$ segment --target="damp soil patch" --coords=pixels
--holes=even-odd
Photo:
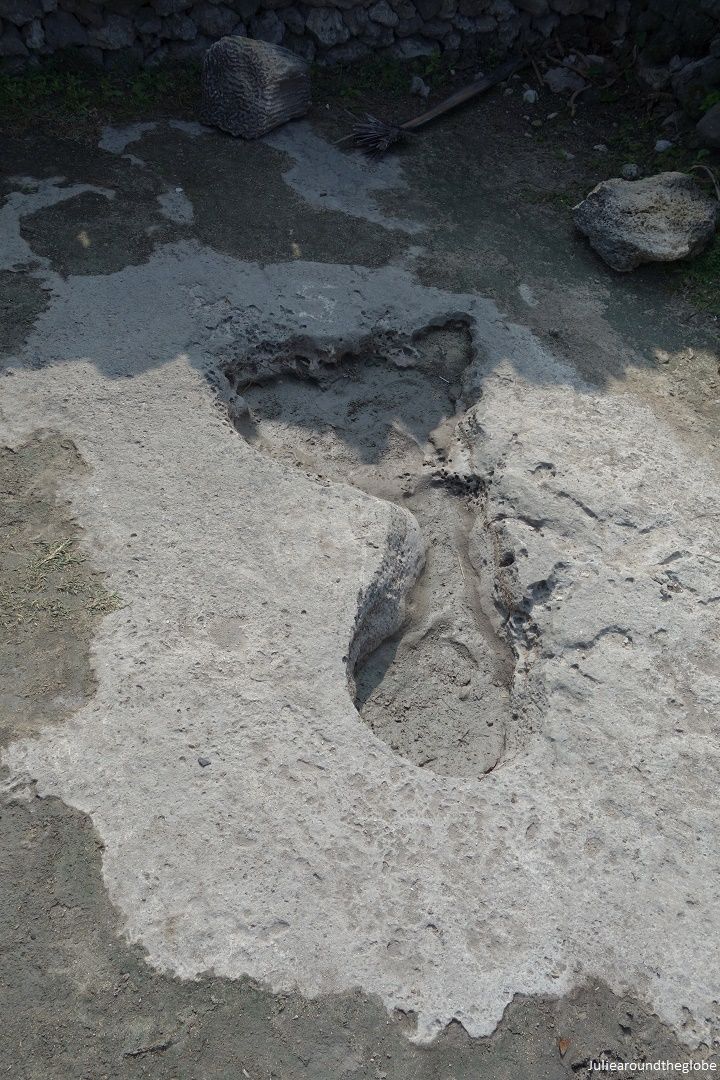
[[[121,604],[119,597],[105,589],[101,575],[92,569],[78,542],[82,532],[58,490],[62,481],[86,468],[72,440],[53,435],[33,439],[17,449],[0,448],[0,739],[0,746],[15,738],[32,735],[45,725],[62,721],[83,705],[96,689],[90,661],[90,644],[101,618]]]
[[[0,270],[0,356],[16,354],[25,343],[38,317],[49,305],[49,292],[41,283],[26,267],[19,267],[14,270]]]
[[[411,238],[402,231],[341,212],[332,206],[332,192],[324,191],[322,179],[311,181],[319,186],[316,207],[288,186],[282,175],[294,165],[292,157],[261,140],[242,142],[210,129],[200,136],[166,127],[147,133],[128,148],[170,189],[180,186],[194,208],[193,236],[216,251],[247,261],[274,262],[299,260],[380,267],[407,250]]]
[[[55,270],[63,276],[113,274],[129,266],[140,265],[148,261],[157,245],[170,243],[183,237],[187,231],[162,217],[156,199],[134,197],[131,191],[116,191],[113,198],[94,192],[84,192],[69,200],[44,208],[22,219],[21,234],[35,254],[48,259]]]
[[[142,949],[124,940],[120,921],[103,888],[101,869],[102,844],[88,817],[53,798],[0,804],[0,938],[3,1023],[0,1027],[0,1057],[6,1075],[21,1080],[134,1080],[140,1076],[160,1080],[370,1080],[435,1080],[447,1077],[456,1080],[515,1080],[520,1076],[562,1080],[588,1075],[588,1062],[603,1055],[610,1061],[688,1060],[687,1053],[641,1002],[615,996],[598,980],[560,999],[515,997],[492,1037],[473,1040],[454,1022],[430,1045],[420,1046],[407,1039],[414,1026],[412,1015],[388,1015],[379,1000],[359,991],[307,999],[296,993],[275,994],[247,979],[233,981],[212,977],[184,980],[156,971],[146,963]]]
[[[345,354],[338,361],[289,348],[275,360],[276,371],[268,375],[269,365],[229,367],[226,373],[242,403],[235,399],[236,424],[241,434],[264,453],[325,480],[348,483],[372,495],[401,505],[416,517],[426,545],[425,568],[408,598],[406,621],[400,631],[358,662],[354,673],[357,709],[372,731],[404,759],[444,775],[479,776],[493,770],[503,757],[510,709],[510,685],[515,659],[497,632],[490,585],[479,577],[467,557],[468,534],[481,497],[476,487],[454,485],[445,472],[446,447],[472,393],[472,348],[467,325],[453,323],[423,331],[407,343],[369,342],[357,355]]]

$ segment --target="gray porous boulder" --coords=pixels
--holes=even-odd
[[[278,126],[307,112],[310,105],[310,83],[307,63],[288,50],[268,42],[229,35],[214,43],[205,53],[202,76],[202,118],[205,123],[218,127],[234,135],[249,139],[258,138]]]
[[[614,178],[598,184],[573,211],[575,224],[606,263],[618,271],[630,271],[643,263],[666,262],[691,258],[707,246],[714,236],[720,204],[705,194],[689,175],[677,172],[665,172],[632,182]]]

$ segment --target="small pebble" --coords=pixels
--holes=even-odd
[[[410,88],[410,92],[415,95],[419,96],[422,98],[427,98],[430,93],[430,88],[421,77],[415,75],[412,79]]]
[[[627,163],[622,166],[621,175],[625,180],[635,180],[639,178],[640,174],[640,169],[638,165],[634,163]]]
[[[665,152],[669,150],[673,147],[673,143],[671,141],[664,139],[659,139],[656,143],[654,148],[656,153],[661,153]]]
[[[202,756],[198,758],[198,764],[203,768],[209,766],[211,763],[211,759]]]
[[[504,96],[509,96],[513,94],[513,88],[511,87],[507,87],[504,91]]]
[[[556,112],[552,112],[548,114],[547,115],[546,119],[548,120],[552,120],[556,118],[559,114]]]
[[[593,149],[597,152],[601,153],[605,153],[608,151],[608,147],[602,143],[598,143],[593,146]]]
[[[522,96],[524,101],[529,104],[535,104],[538,99],[538,95],[537,91],[531,88],[527,88],[524,92]]]
[[[571,152],[565,149],[561,149],[560,153],[565,160],[569,161],[574,159],[575,155]]]

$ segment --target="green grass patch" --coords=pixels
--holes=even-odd
[[[605,162],[608,175],[619,175],[623,164],[631,162],[638,164],[644,176],[663,171],[674,171],[689,172],[693,166],[700,164],[714,156],[705,148],[693,148],[676,141],[671,134],[667,138],[674,144],[667,150],[661,152],[655,151],[655,144],[659,137],[657,124],[654,120],[643,117],[626,119],[606,140],[610,152]]]
[[[49,64],[40,68],[14,75],[0,74],[0,121],[23,127],[40,121],[73,122],[129,120],[155,110],[166,109],[174,115],[192,111],[199,89],[199,70],[197,65],[151,71],[133,71],[108,73],[88,68]]]
[[[12,590],[0,589],[0,626],[17,628],[34,624],[44,616],[54,620],[73,618],[81,614],[97,616],[107,614],[122,607],[123,603],[118,594],[105,589],[100,575],[85,568],[86,556],[76,548],[73,539],[69,538],[50,544],[42,545],[41,551],[28,561],[17,566]]]
[[[717,89],[710,92],[703,100],[700,104],[700,108],[702,112],[706,112],[716,104],[720,103],[720,89]]]
[[[315,66],[312,73],[312,80],[317,94],[338,98],[350,105],[381,96],[402,98],[409,94],[413,76],[418,75],[426,81],[433,90],[441,89],[451,82],[451,63],[447,58],[438,53],[430,56],[409,60],[391,57],[372,57],[352,64],[329,67]]]

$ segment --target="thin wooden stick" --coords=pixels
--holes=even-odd
[[[413,131],[419,129],[438,117],[490,89],[529,64],[529,60],[520,58],[511,60],[497,68],[490,76],[485,76],[451,95],[440,103],[424,113],[400,125],[402,131]]]
[[[529,64],[530,60],[526,58],[515,58],[498,67],[490,76],[485,76],[456,92],[432,108],[400,125],[390,124],[368,114],[364,120],[358,122],[353,129],[352,138],[355,144],[370,155],[379,156],[406,135],[414,132],[428,124],[436,118],[469,101],[503,81]]]

